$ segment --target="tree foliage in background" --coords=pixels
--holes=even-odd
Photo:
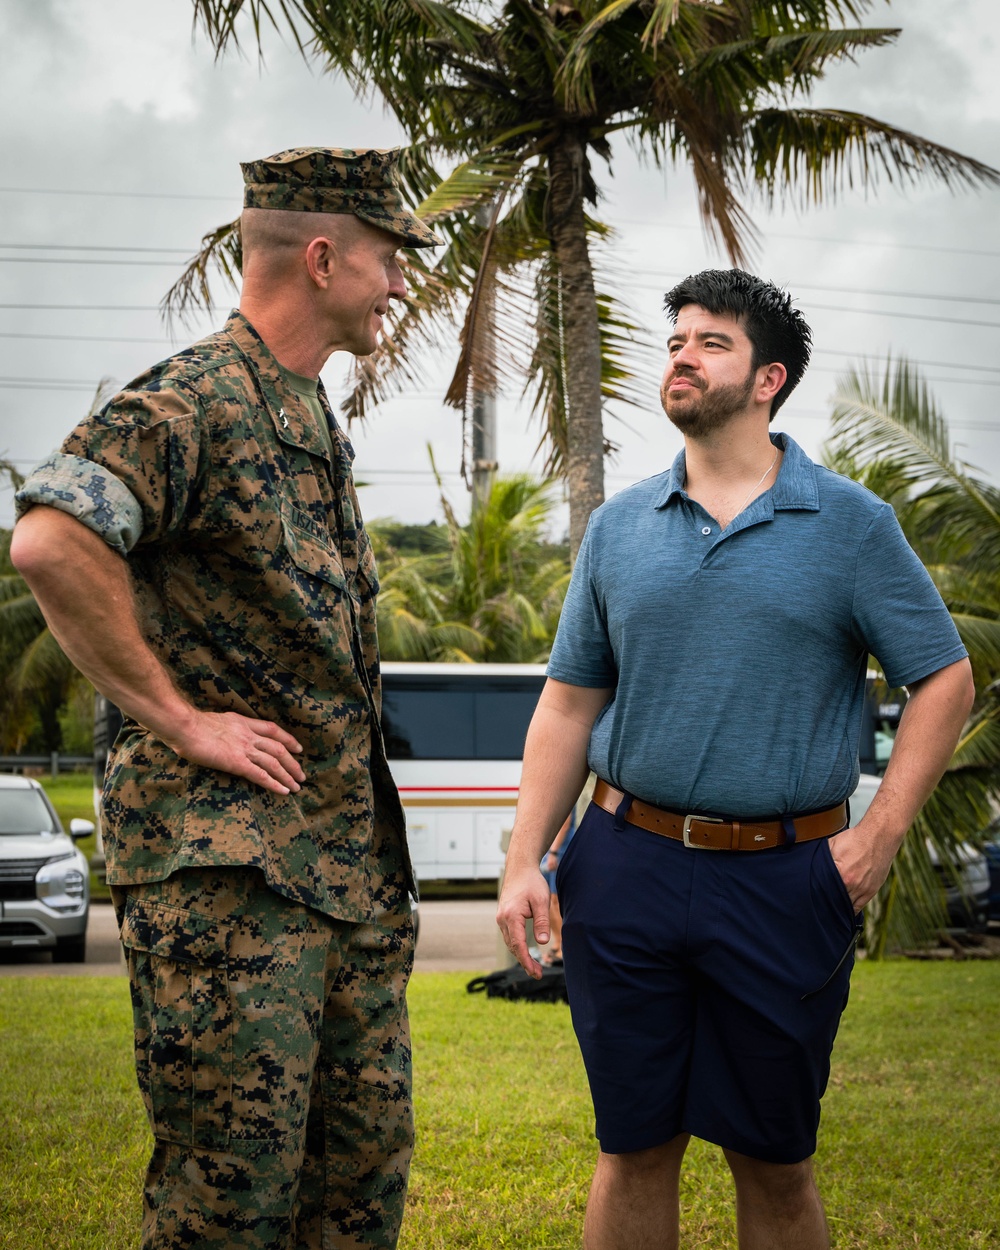
[[[638,386],[633,348],[640,335],[617,293],[626,282],[609,272],[594,274],[610,231],[591,212],[600,199],[595,163],[610,168],[611,138],[619,132],[658,167],[686,165],[694,175],[703,223],[733,263],[744,263],[755,236],[746,205],[752,196],[808,204],[829,201],[847,188],[873,189],[883,179],[905,184],[934,179],[950,187],[1000,181],[997,171],[911,133],[847,109],[812,109],[800,104],[829,66],[895,40],[897,29],[831,26],[861,20],[874,0],[505,0],[193,0],[195,16],[221,55],[246,15],[259,48],[264,24],[289,28],[304,54],[343,74],[359,94],[381,97],[411,139],[401,170],[422,216],[436,222],[448,245],[432,266],[418,255],[407,260],[411,296],[375,355],[360,361],[345,412],[353,418],[415,377],[418,346],[439,343],[444,324],[461,321],[461,352],[447,398],[464,411],[471,389],[494,390],[505,377],[525,379],[548,451],[548,469],[566,475],[570,504],[570,543],[576,553],[590,513],[603,499],[604,403],[648,401],[649,389]],[[201,251],[166,300],[173,312],[207,302],[209,264],[214,262],[231,278],[239,263],[238,222],[206,234]]]
[[[50,632],[32,593],[10,562],[9,552],[12,530],[0,530],[0,708],[0,751],[7,753],[51,752],[66,749],[63,738],[64,709],[75,685],[84,680],[66,657]]]
[[[92,705],[92,688],[65,655],[48,628],[43,615],[30,589],[10,561],[11,530],[0,529],[0,738],[0,750],[4,753],[51,753],[59,750],[86,755],[92,748],[92,710],[88,718],[83,709]],[[111,378],[103,377],[97,386],[86,416],[93,416],[108,398],[112,388]],[[7,478],[16,492],[25,479],[11,461],[0,457],[0,476]]]
[[[550,546],[545,539],[555,503],[550,485],[522,475],[497,478],[482,506],[475,509],[468,524],[461,525],[442,490],[441,501],[446,519],[446,544],[440,552],[405,556],[388,541],[393,523],[375,521],[368,526],[377,555],[380,581],[378,620],[380,651],[384,660],[523,662],[543,662],[549,655],[569,578],[568,550]]]
[[[943,863],[956,863],[956,845],[975,837],[991,819],[1000,793],[1000,490],[977,477],[971,467],[955,457],[946,420],[918,371],[904,359],[888,360],[884,369],[867,366],[847,372],[838,385],[833,416],[833,436],[825,459],[830,467],[864,484],[893,506],[906,536],[933,577],[970,654],[978,693],[976,704],[946,774],[917,819],[876,902],[868,907],[868,947],[877,953],[896,946],[913,946],[942,922],[940,892],[927,846],[933,846]]]

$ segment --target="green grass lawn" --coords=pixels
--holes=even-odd
[[[859,966],[838,1042],[831,1088],[825,1101],[817,1166],[838,1250],[861,1248],[939,1250],[1000,1247],[1000,963],[934,964],[892,962]],[[401,1250],[452,1250],[463,1247],[569,1250],[579,1245],[587,1186],[595,1154],[586,1082],[564,1005],[508,1003],[465,994],[466,973],[415,975],[411,990],[418,1139]],[[132,1250],[138,1239],[140,1183],[149,1143],[131,1068],[129,1001],[124,978],[0,978],[0,1245],[9,1250]],[[718,1150],[694,1142],[685,1162],[683,1246],[716,1250],[736,1250],[728,1176]]]

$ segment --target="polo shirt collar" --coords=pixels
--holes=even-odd
[[[792,510],[819,511],[819,494],[815,464],[791,437],[784,433],[772,432],[769,436],[773,445],[782,448],[784,456],[774,485],[767,494],[771,511]],[[687,498],[684,488],[686,473],[686,454],[682,448],[673,462],[663,491],[653,506],[658,509],[664,508],[676,498]]]

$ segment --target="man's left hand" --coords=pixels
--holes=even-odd
[[[860,911],[876,894],[888,875],[895,850],[895,845],[866,832],[864,819],[858,826],[847,829],[829,839],[830,849],[835,866],[840,874],[856,912]]]

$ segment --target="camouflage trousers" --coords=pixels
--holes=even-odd
[[[404,991],[412,967],[413,933],[408,904],[371,926],[334,920],[270,891],[261,873],[251,868],[184,869],[163,882],[115,889],[114,896],[128,961],[134,1015],[136,1072],[155,1140],[144,1189],[143,1250],[263,1250],[353,1250],[395,1247],[402,1218],[413,1138],[410,1046]]]

